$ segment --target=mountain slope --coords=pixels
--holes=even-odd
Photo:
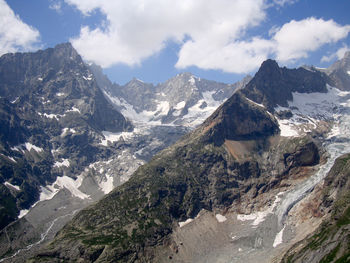
[[[117,188],[98,203],[83,210],[59,232],[54,241],[43,251],[36,256],[35,262],[45,261],[56,262],[63,260],[69,262],[81,261],[90,262],[164,262],[177,256],[178,247],[172,234],[176,232],[185,220],[198,216],[201,211],[236,212],[242,211],[250,213],[263,206],[282,189],[292,187],[300,180],[313,174],[323,156],[322,147],[317,137],[303,134],[299,137],[289,138],[278,136],[279,131],[277,119],[262,106],[247,98],[244,94],[254,94],[256,86],[248,84],[242,91],[238,91],[196,130],[185,136],[175,144],[154,157],[149,163],[139,168],[128,182]],[[297,82],[306,83],[314,78],[317,91],[326,91],[326,82],[319,78],[323,75],[313,72],[300,74],[298,70],[280,69],[278,77],[283,84],[301,77]],[[263,75],[262,71],[276,69],[274,63],[267,62],[256,75],[257,79]],[[268,105],[274,105],[275,101],[269,101],[268,95],[264,101]],[[291,91],[280,86],[281,90]]]
[[[73,47],[68,42],[46,50],[30,53],[5,54],[0,59],[0,166],[1,210],[0,229],[17,219],[20,210],[26,210],[38,200],[42,187],[55,181],[57,177],[65,175],[74,179],[85,167],[102,156],[109,156],[111,152],[97,145],[102,137],[101,132],[106,130],[115,132],[130,131],[133,127],[105,98],[102,92],[98,87],[91,73]]]

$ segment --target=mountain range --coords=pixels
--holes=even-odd
[[[2,230],[0,236],[3,260],[20,260],[33,256],[30,262],[302,262],[347,262],[350,258],[348,226],[350,221],[349,208],[349,194],[350,112],[350,53],[327,69],[304,67],[296,69],[281,68],[274,60],[264,61],[256,75],[230,85],[201,79],[188,73],[180,74],[164,83],[153,85],[135,79],[123,86],[111,83],[96,65],[86,65],[69,43],[48,50],[22,54],[7,54],[0,58],[1,122],[1,216]],[[46,214],[46,223],[60,231],[49,244],[40,239],[39,214]],[[11,255],[20,248],[31,252],[20,258]],[[75,198],[73,204],[67,209],[68,196]],[[42,246],[32,252],[33,240]],[[52,218],[66,218],[58,226]],[[24,230],[26,238],[20,237]]]
[[[196,117],[188,120],[185,125],[169,124],[147,119],[140,122],[137,114],[132,105],[125,103],[121,106],[115,103],[117,98],[110,95],[110,89],[119,86],[110,82],[103,74],[85,63],[68,42],[46,50],[30,53],[6,54],[0,58],[1,133],[0,176],[1,183],[0,214],[0,251],[2,255],[9,255],[30,245],[34,241],[44,243],[67,221],[78,211],[87,205],[99,199],[118,185],[128,180],[131,174],[142,164],[150,160],[154,154],[175,142],[215,109],[207,107],[201,111],[199,116],[190,109],[186,112]],[[227,97],[231,95],[236,85],[216,84],[226,87]],[[124,89],[124,96],[134,97],[136,92],[132,89]],[[191,94],[182,97],[184,101],[195,103]],[[164,97],[161,103],[174,104],[171,97]],[[183,77],[179,76],[168,82],[171,86]],[[147,103],[159,107],[152,97]],[[199,92],[196,98],[205,104],[203,97]],[[134,114],[123,116],[119,110]],[[148,90],[140,86],[139,92]],[[102,86],[101,81],[105,81],[108,85]]]

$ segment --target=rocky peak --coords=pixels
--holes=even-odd
[[[325,71],[329,76],[331,79],[333,83],[332,84],[341,90],[350,90],[350,51],[349,51],[345,53],[344,57],[340,60],[337,61],[333,64],[327,69]]]
[[[256,77],[264,77],[265,79],[271,77],[276,77],[280,76],[282,72],[281,69],[276,61],[271,59],[268,59],[262,63],[256,75]]]
[[[281,68],[278,65],[276,61],[270,59],[263,62],[259,70],[251,81],[242,89],[242,93],[250,99],[257,103],[263,104],[270,112],[274,112],[274,108],[279,105],[282,106],[288,106],[287,102],[293,100],[293,92],[305,93],[318,92],[327,92],[326,86],[328,79],[325,74],[317,71],[311,71],[304,68],[293,69]]]

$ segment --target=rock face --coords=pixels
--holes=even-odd
[[[149,163],[142,166],[135,172],[128,182],[117,188],[95,205],[83,210],[58,233],[54,241],[34,258],[32,262],[74,262],[78,261],[91,262],[161,262],[174,258],[169,254],[161,254],[163,250],[174,248],[172,253],[177,254],[171,234],[178,228],[178,222],[195,218],[201,210],[231,212],[237,212],[241,209],[248,213],[252,212],[258,207],[263,206],[266,200],[260,196],[274,196],[279,189],[292,187],[299,176],[307,177],[314,173],[314,167],[320,163],[323,151],[317,136],[310,135],[293,138],[279,136],[279,126],[275,117],[266,110],[278,105],[285,105],[292,91],[305,92],[317,91],[326,93],[326,84],[322,74],[310,72],[302,69],[294,70],[282,69],[273,61],[267,61],[247,86],[243,90],[238,91],[197,129],[154,157]],[[274,88],[279,90],[277,98],[273,96]]]
[[[321,92],[326,93],[327,91],[326,87],[327,79],[326,75],[318,71],[312,71],[302,68],[294,69],[280,68],[276,62],[272,60],[268,60],[264,62],[252,81],[250,81],[246,89],[242,90],[243,94],[248,98],[260,104],[263,104],[269,111],[273,112],[276,106],[287,106],[289,101],[293,100],[292,92],[304,93]]]
[[[252,140],[266,138],[279,132],[278,124],[274,118],[266,112],[264,108],[253,103],[248,100],[238,91],[224,104],[205,121],[202,128],[207,131],[208,140],[214,142],[218,145],[222,145],[225,140]]]
[[[327,69],[325,71],[333,81],[333,85],[340,89],[340,90],[349,91],[350,89],[350,52],[346,52],[343,59],[340,60],[336,62],[331,66]]]
[[[0,173],[1,203],[0,230],[19,216],[19,210],[28,209],[39,197],[40,187],[54,182],[57,176],[65,175],[74,177],[83,170],[83,167],[103,156],[109,156],[110,152],[102,147],[96,146],[101,139],[103,131],[119,132],[132,130],[134,126],[108,102],[99,88],[92,74],[83,62],[81,58],[69,43],[34,53],[27,53],[5,54],[0,59]]]

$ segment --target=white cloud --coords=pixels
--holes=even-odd
[[[61,0],[50,0],[49,8],[55,11],[60,14],[62,13],[62,4]]]
[[[312,17],[299,21],[293,20],[290,22],[283,25],[279,31],[277,31],[273,38],[276,42],[277,59],[280,61],[286,62],[308,57],[308,53],[316,50],[325,44],[334,43],[346,37],[350,30],[350,25],[342,26],[331,20],[326,21],[322,19],[317,19]]]
[[[214,46],[208,45],[204,42],[197,43],[189,41],[184,44],[179,53],[179,59],[176,65],[179,68],[185,68],[189,66],[196,66],[203,69],[220,69],[227,72],[238,73],[245,73],[250,72],[257,68],[262,62],[267,59],[269,55],[272,51],[274,46],[272,42],[270,41],[258,38],[255,38],[250,41],[239,41],[220,46]]]
[[[286,4],[293,4],[299,0],[272,0],[274,4],[281,5],[279,6],[284,6]]]
[[[246,29],[257,25],[266,17],[264,0],[219,0],[215,1],[197,0],[180,0],[176,1],[168,0],[150,0],[146,1],[140,0],[131,0],[127,1],[119,0],[112,1],[106,0],[88,0],[84,1],[74,0],[66,0],[67,3],[73,5],[87,16],[97,9],[106,15],[106,27],[93,29],[88,27],[82,27],[79,37],[71,39],[72,44],[86,60],[91,60],[105,67],[118,63],[124,63],[130,65],[137,65],[144,59],[160,51],[168,40],[172,40],[177,42],[185,48],[192,46],[201,48],[210,46],[215,51],[226,47],[226,52],[221,52],[228,54],[230,48],[236,45],[237,40],[244,34]],[[189,62],[188,58],[180,57],[179,61]],[[245,50],[242,46],[243,42],[238,44],[241,50]],[[179,54],[187,54],[186,49]]]
[[[91,15],[97,10],[105,15],[105,21],[98,28],[82,27],[79,36],[71,39],[72,44],[86,60],[95,62],[103,67],[109,67],[118,63],[123,63],[131,66],[138,65],[145,59],[162,50],[170,40],[178,43],[180,47],[176,67],[183,68],[194,66],[204,69],[216,69],[236,73],[247,73],[257,69],[265,59],[271,57],[285,63],[295,62],[299,59],[307,57],[309,53],[316,50],[325,44],[334,43],[346,37],[350,30],[350,26],[343,26],[336,23],[332,20],[317,19],[312,17],[297,21],[293,20],[281,26],[277,25],[272,27],[266,39],[259,35],[248,37],[249,30],[261,25],[265,20],[269,8],[281,8],[281,6],[293,3],[297,0],[218,0],[214,1],[200,0],[131,0],[127,1],[121,0],[64,0],[69,4],[74,6],[86,16]]]
[[[332,54],[327,56],[323,56],[321,59],[321,62],[329,62],[335,59],[342,59],[347,51],[350,51],[350,48],[346,45],[342,46],[344,47],[338,49],[335,53]]]
[[[4,0],[0,0],[0,55],[10,52],[23,51],[31,50],[35,49],[39,41],[40,34],[36,29],[24,23],[13,11],[7,4]]]

